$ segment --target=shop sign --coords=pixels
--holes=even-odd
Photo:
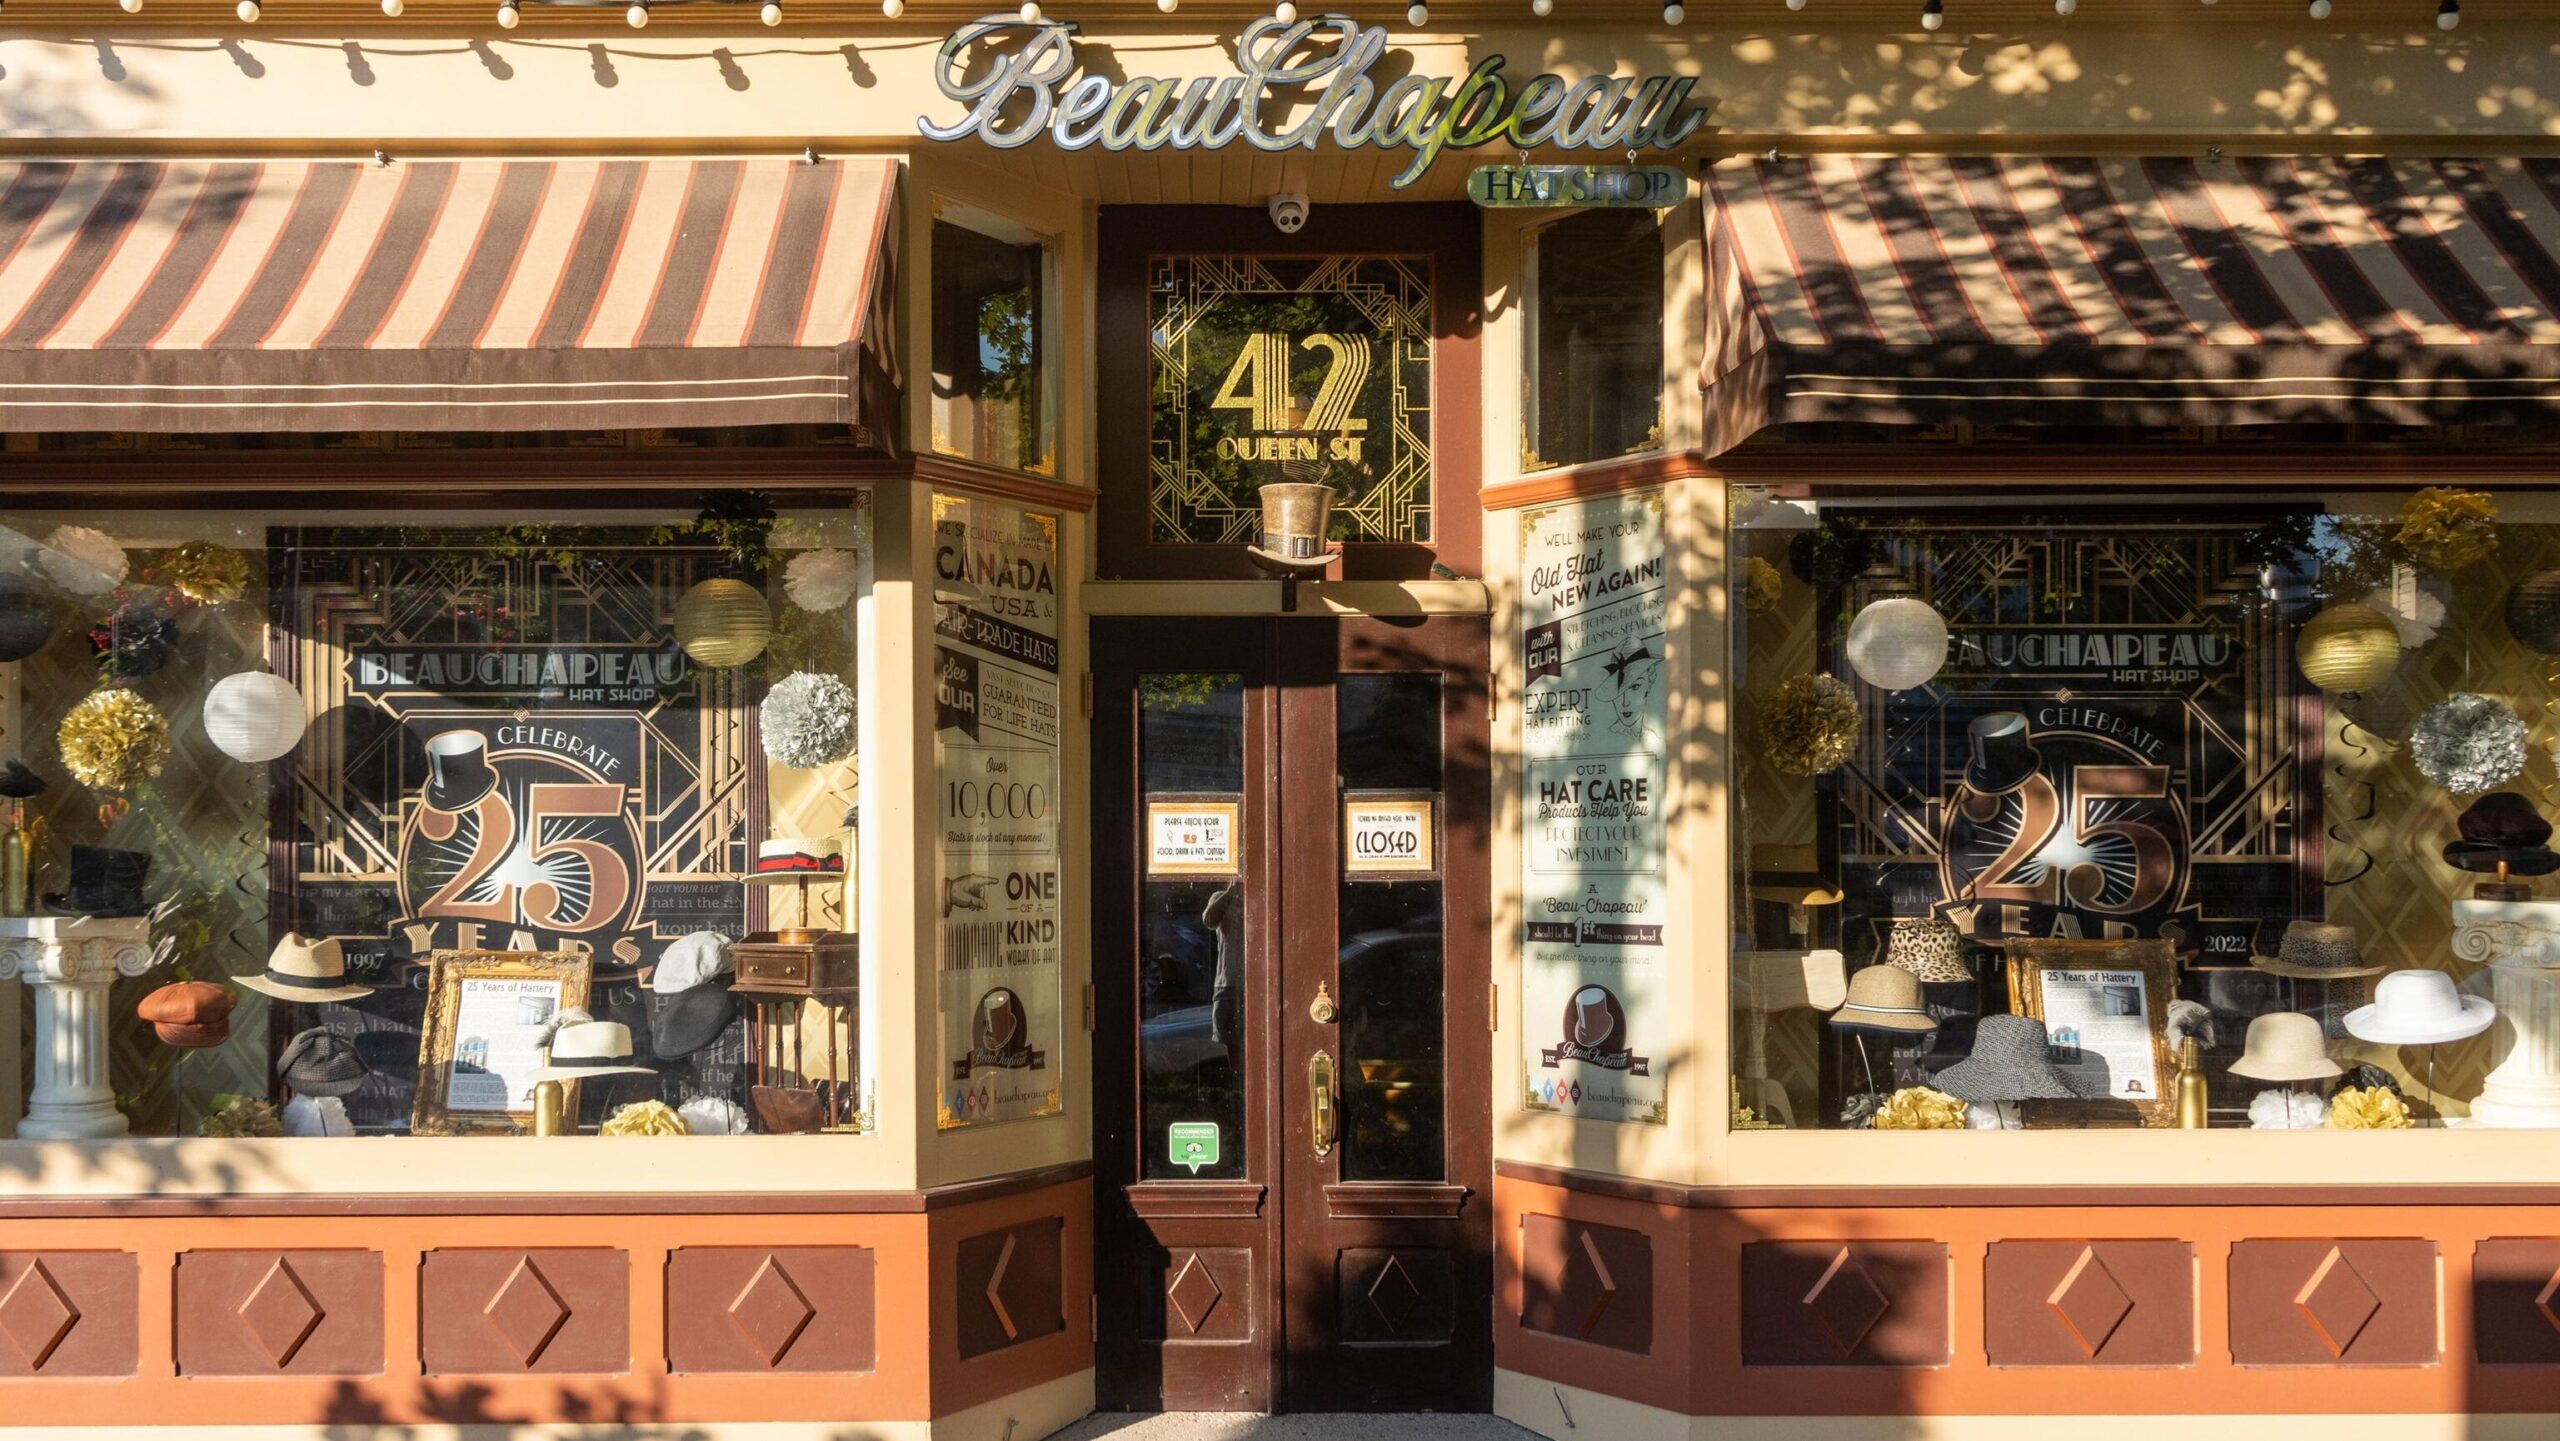
[[[937,825],[941,912],[935,924],[940,1004],[939,1126],[945,1129],[1056,1114],[1064,1108],[1061,1084],[1063,909],[1060,811],[1058,519],[984,498],[934,496]]]
[[[1525,1108],[1602,1120],[1666,1124],[1670,1114],[1659,1047],[1669,1031],[1665,812],[1668,709],[1664,672],[1669,561],[1661,491],[1529,511],[1523,517],[1523,925]]]
[[[1237,834],[1240,803],[1234,799],[1151,798],[1146,805],[1148,846],[1147,874],[1151,877],[1176,876],[1234,877],[1238,872]]]
[[[1345,872],[1353,876],[1380,875],[1426,875],[1436,873],[1436,802],[1430,798],[1355,796],[1346,797],[1341,806]]]
[[[1708,106],[1691,100],[1697,77],[1592,75],[1576,80],[1541,72],[1514,81],[1506,55],[1486,55],[1463,76],[1379,75],[1390,45],[1389,31],[1338,14],[1287,23],[1268,16],[1247,27],[1236,42],[1236,76],[1116,78],[1082,71],[1072,24],[997,13],[952,31],[940,49],[935,75],[941,95],[968,108],[959,119],[946,123],[920,116],[920,133],[941,142],[975,138],[999,149],[1019,147],[1047,133],[1059,148],[1120,151],[1213,150],[1239,144],[1266,151],[1313,150],[1324,139],[1343,149],[1409,150],[1414,156],[1389,183],[1400,189],[1419,179],[1443,150],[1488,146],[1617,152],[1675,149],[1704,127]],[[1273,129],[1264,111],[1272,91],[1289,90],[1297,119]]]
[[[1468,195],[1481,208],[1659,208],[1677,203],[1686,196],[1687,173],[1675,166],[1586,166],[1512,164],[1479,166],[1469,174]]]

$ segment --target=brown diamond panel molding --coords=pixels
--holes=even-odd
[[[1744,1245],[1741,1262],[1741,1344],[1745,1366],[1939,1366],[1949,1357],[1948,1258],[1946,1246],[1932,1242],[1771,1241]]]
[[[2229,1277],[2231,1353],[2237,1364],[2269,1366],[2415,1366],[2438,1361],[2436,1243],[2420,1239],[2368,1239],[2364,1240],[2243,1240],[2232,1245]]]
[[[875,1257],[871,1249],[851,1247],[701,1247],[671,1251],[666,1272],[667,1348],[670,1368],[679,1373],[845,1373],[870,1371],[875,1366]]]
[[[1652,1352],[1655,1288],[1651,1239],[1640,1231],[1535,1213],[1523,1217],[1522,1326],[1537,1331],[1640,1355]]]
[[[0,1253],[0,1378],[130,1376],[137,1365],[138,1261],[132,1254],[115,1252]]]
[[[2480,1241],[2474,1248],[2472,1270],[2473,1325],[2477,1360],[2486,1364],[2560,1364],[2560,1239],[2499,1238]]]
[[[379,1374],[384,1356],[383,1259],[373,1251],[189,1251],[178,1258],[175,1283],[176,1351],[181,1376],[354,1376]]]
[[[1343,1340],[1351,1344],[1406,1345],[1446,1341],[1453,1335],[1456,1275],[1454,1258],[1443,1248],[1348,1248],[1337,1252],[1335,1281],[1338,1323]]]
[[[437,1250],[423,1256],[420,1275],[420,1357],[428,1374],[618,1374],[630,1370],[630,1261],[625,1251],[599,1248],[530,1250],[470,1249]]]
[[[2195,1283],[2192,1244],[2173,1240],[2052,1241],[1998,1241],[1987,1247],[1984,1264],[1984,1341],[1989,1360],[1995,1366],[2111,1366],[2180,1367],[2194,1364]]]
[[[1046,1217],[1008,1228],[962,1239],[957,1246],[954,1274],[959,1356],[965,1360],[1063,1330],[1063,1219]]]

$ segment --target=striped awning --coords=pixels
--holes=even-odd
[[[1730,448],[1767,423],[1813,421],[2150,425],[2376,422],[2426,425],[2560,419],[2560,160],[1822,157],[1727,164],[1709,169],[1706,386],[1710,453]]]
[[[30,163],[0,165],[0,430],[274,431],[580,429],[855,421],[856,363],[883,274],[896,162],[734,159],[516,162]]]

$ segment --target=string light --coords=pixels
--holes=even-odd
[[[884,16],[893,20],[902,17],[905,11],[905,0],[881,0],[881,9]]]
[[[1942,0],[1924,0],[1924,4],[1921,22],[1923,29],[1934,33],[1943,26],[1943,9]]]
[[[520,11],[516,0],[500,0],[496,16],[497,23],[502,29],[511,30],[518,26],[520,19]]]
[[[2331,0],[2311,0],[2308,8],[2311,19],[2324,21],[2330,18],[2332,11]]]
[[[386,16],[396,18],[403,14],[405,7],[405,0],[380,0],[380,8]]]
[[[765,26],[774,27],[779,25],[783,17],[782,6],[775,0],[766,0],[760,11],[760,19]]]
[[[2441,0],[2437,15],[2437,25],[2440,30],[2450,31],[2458,27],[2460,20],[2460,11],[2459,0]]]
[[[1406,10],[1406,17],[1410,26],[1419,27],[1426,25],[1429,19],[1428,5],[1421,3],[1414,3]]]
[[[1040,23],[1042,12],[1037,0],[1025,0],[1018,13],[1022,22],[1028,24]]]
[[[2077,5],[2077,0],[2054,0],[2054,9],[2058,15],[2068,17],[2076,11]]]
[[[118,0],[120,8],[126,13],[130,14],[139,13],[143,7],[144,0]]]
[[[262,9],[257,0],[240,0],[234,11],[242,23],[254,23],[261,17]]]
[[[1544,19],[1552,13],[1553,5],[1553,0],[1532,0],[1531,8],[1534,15]]]
[[[645,28],[649,21],[648,5],[642,0],[636,0],[626,11],[626,20],[630,27],[636,29]]]
[[[1685,21],[1685,6],[1677,0],[1672,0],[1663,7],[1662,17],[1665,25],[1677,27]]]
[[[1804,9],[1806,0],[1786,0],[1787,8],[1791,11],[1800,11]]]
[[[1157,0],[1157,7],[1162,13],[1169,14],[1175,13],[1179,5],[1179,0]]]
[[[1295,23],[1298,17],[1297,7],[1289,0],[1282,0],[1274,7],[1273,16],[1281,25],[1290,25]]]

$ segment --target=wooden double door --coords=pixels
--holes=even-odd
[[[1489,1409],[1492,1387],[1486,625],[1480,618],[1374,618],[1096,620],[1094,745],[1098,1390],[1102,1408],[1328,1411]]]

